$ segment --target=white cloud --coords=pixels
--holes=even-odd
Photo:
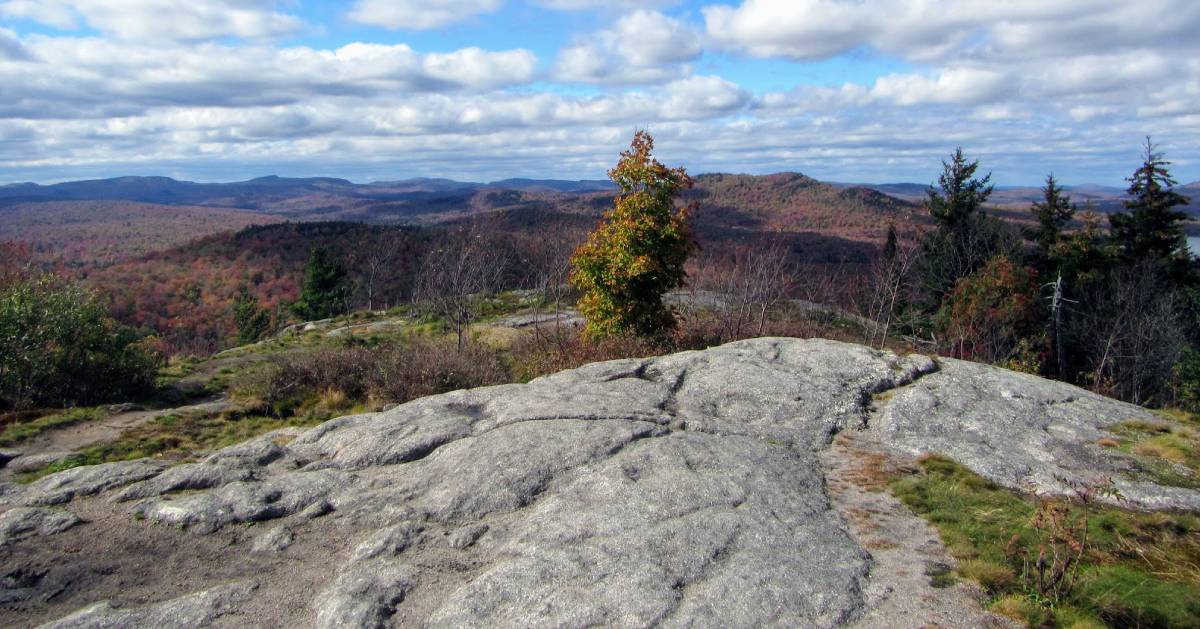
[[[537,5],[555,10],[572,11],[599,9],[609,10],[616,9],[620,10],[642,8],[660,8],[672,6],[679,4],[679,0],[536,0]]]
[[[21,86],[19,94],[0,103],[1,117],[56,118],[87,118],[130,115],[157,107],[249,107],[299,103],[314,97],[364,97],[452,91],[485,91],[528,83],[534,76],[538,59],[526,50],[492,51],[470,48],[447,53],[420,54],[403,44],[390,45],[354,43],[331,51],[302,48],[239,47],[213,44],[167,49],[92,38],[55,38],[34,35],[21,44],[38,62],[0,61],[0,83]]]
[[[871,97],[906,106],[925,104],[948,104],[977,105],[1013,95],[1011,89],[1014,82],[998,72],[966,68],[954,68],[938,73],[935,77],[913,74],[893,74],[880,77],[870,91]]]
[[[708,37],[715,45],[759,57],[779,57],[801,60],[823,59],[865,46],[914,60],[948,59],[964,55],[994,58],[1045,58],[1049,55],[1143,47],[1156,42],[1199,46],[1194,35],[1200,27],[1200,4],[1186,0],[1147,0],[1135,3],[1115,3],[1108,0],[1008,0],[1004,2],[978,2],[974,0],[944,0],[940,2],[913,2],[905,0],[746,0],[738,6],[714,5],[703,8]]]
[[[642,67],[690,61],[699,56],[701,50],[698,36],[681,22],[656,12],[644,10],[637,10],[620,18],[607,36],[611,39],[611,45],[629,64]]]
[[[0,59],[19,60],[30,60],[30,55],[21,42],[18,36],[11,30],[0,28]]]
[[[394,29],[426,30],[440,27],[468,19],[476,15],[495,11],[503,5],[503,0],[358,0],[347,16],[352,20],[360,23]]]
[[[303,24],[296,16],[274,11],[275,0],[11,0],[0,3],[0,15],[29,19],[61,29],[75,29],[85,24],[102,32],[124,39],[140,41],[194,41],[230,37],[246,39],[265,39],[296,31]]]
[[[689,74],[691,69],[686,63],[699,57],[701,51],[700,36],[682,22],[653,11],[638,10],[621,17],[611,28],[592,35],[582,42],[561,50],[553,74],[560,80],[571,82],[640,84],[660,83]]]

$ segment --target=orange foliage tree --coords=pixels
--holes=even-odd
[[[571,282],[582,294],[577,307],[587,320],[586,333],[594,339],[629,333],[652,338],[663,338],[675,325],[674,314],[661,302],[664,292],[683,286],[686,279],[684,264],[695,246],[689,224],[689,215],[695,206],[675,207],[674,198],[681,190],[692,186],[692,181],[683,168],[668,168],[652,157],[653,139],[646,131],[637,131],[629,150],[622,153],[618,164],[607,174],[621,188],[614,204],[572,259]]]
[[[938,315],[939,324],[951,344],[952,353],[959,357],[991,363],[1016,362],[1012,366],[1036,369],[1037,354],[1043,342],[1039,340],[1039,287],[1035,271],[1018,265],[1005,256],[995,256],[978,271],[959,280],[943,304]]]

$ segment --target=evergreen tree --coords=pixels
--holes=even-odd
[[[661,301],[665,292],[683,285],[686,277],[684,263],[695,246],[688,222],[690,207],[674,209],[673,198],[680,191],[693,183],[682,168],[668,168],[652,157],[653,139],[646,131],[637,131],[629,148],[608,175],[621,188],[613,207],[572,258],[571,282],[580,291],[579,310],[587,319],[586,333],[594,338],[626,333],[661,338],[675,325],[674,315]]]
[[[1063,194],[1063,190],[1052,174],[1047,176],[1042,201],[1033,203],[1030,210],[1039,224],[1029,234],[1035,245],[1035,254],[1040,267],[1049,267],[1056,248],[1062,239],[1062,231],[1074,216],[1075,207],[1071,202],[1069,196]]]
[[[940,191],[931,186],[928,191],[927,204],[931,214],[941,226],[954,228],[968,220],[987,200],[994,188],[990,183],[991,173],[977,180],[975,174],[979,164],[978,160],[968,162],[964,155],[961,146],[955,150],[949,163],[943,161],[943,172],[938,179]]]
[[[1019,246],[1011,230],[1000,221],[983,213],[981,209],[993,190],[989,174],[981,178],[974,177],[979,165],[978,160],[968,161],[959,147],[948,162],[943,161],[943,172],[939,177],[939,189],[929,188],[927,205],[932,216],[937,222],[937,228],[926,235],[922,242],[923,258],[921,272],[928,295],[927,312],[934,312],[940,307],[942,299],[955,287],[958,281],[977,271],[989,260],[998,255],[1011,256]]]
[[[886,238],[882,253],[882,257],[885,262],[891,264],[895,259],[899,250],[897,233],[894,224],[889,224],[886,234]]]
[[[293,306],[293,313],[306,320],[324,319],[345,312],[346,308],[346,273],[343,267],[333,259],[325,247],[316,247],[311,252],[307,263],[304,281],[299,299]]]
[[[268,331],[270,324],[270,314],[264,309],[260,307],[257,300],[249,291],[247,287],[243,286],[236,297],[233,306],[234,319],[237,330],[237,344],[242,345],[252,343],[262,338]]]
[[[1119,247],[1123,260],[1128,263],[1147,261],[1166,269],[1178,278],[1186,274],[1190,259],[1182,224],[1189,216],[1185,213],[1171,208],[1188,204],[1188,199],[1172,190],[1177,182],[1172,178],[1167,167],[1170,163],[1163,159],[1163,154],[1155,152],[1154,144],[1147,138],[1143,163],[1127,180],[1131,183],[1127,192],[1131,198],[1124,204],[1127,211],[1110,215],[1110,221],[1113,237]]]

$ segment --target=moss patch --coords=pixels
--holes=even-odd
[[[1037,549],[1039,532],[1030,524],[1038,506],[1035,500],[994,485],[959,464],[939,456],[921,459],[916,469],[895,478],[889,487],[911,508],[934,524],[952,554],[960,561],[959,576],[979,581],[994,598],[990,609],[1022,620],[1032,626],[1088,627],[1093,626],[1200,627],[1200,518],[1193,514],[1145,513],[1092,505],[1087,527],[1088,537],[1076,581],[1059,601],[1045,599],[1022,576],[1023,564],[1013,548]],[[1064,501],[1058,501],[1078,517],[1083,508]]]
[[[312,426],[328,418],[314,415],[279,418],[231,413],[223,413],[215,416],[167,414],[128,431],[115,441],[87,448],[37,471],[18,477],[21,482],[30,482],[48,474],[76,467],[155,456],[187,460],[197,453],[232,445],[269,431],[292,426]]]
[[[1118,437],[1115,448],[1134,457],[1139,469],[1139,475],[1159,484],[1200,489],[1200,427],[1193,418],[1184,419],[1183,414],[1165,414],[1162,421],[1131,420],[1110,428],[1110,432]]]

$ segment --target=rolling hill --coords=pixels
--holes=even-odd
[[[126,201],[89,200],[24,202],[0,207],[0,240],[18,240],[27,243],[36,258],[76,265],[102,265],[133,258],[217,233],[251,226],[283,222],[282,217],[227,208],[156,204]]]

